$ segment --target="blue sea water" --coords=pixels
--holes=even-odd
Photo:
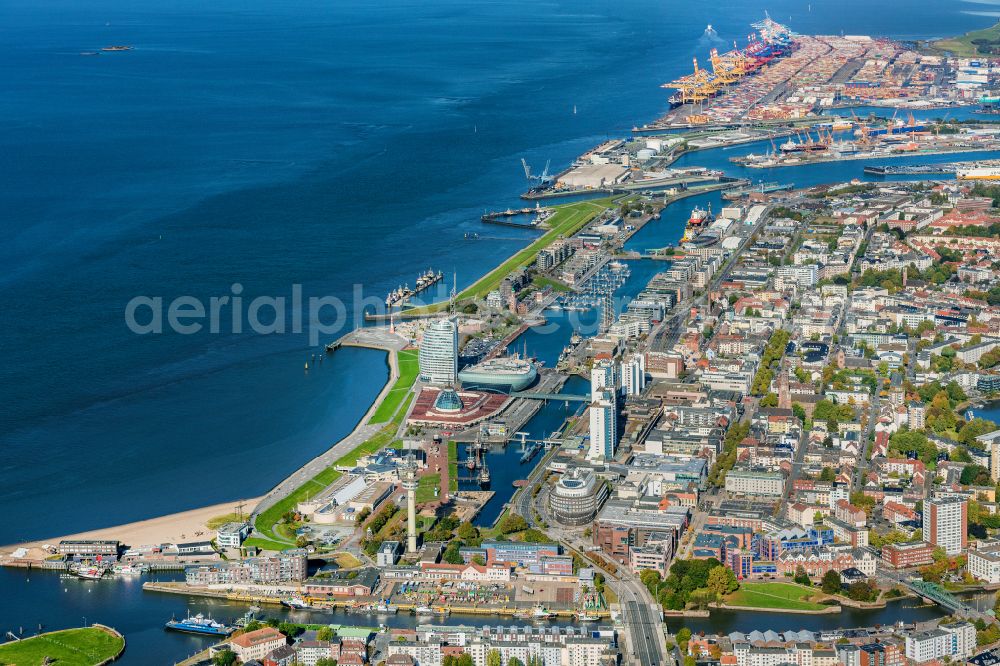
[[[532,233],[505,229],[488,240],[466,241],[484,208],[511,206],[525,184],[519,160],[561,168],[584,149],[663,113],[667,95],[658,85],[687,70],[691,57],[742,40],[766,7],[746,0],[682,5],[661,0],[510,2],[308,0],[135,3],[121,0],[7,0],[0,4],[0,91],[0,349],[5,354],[0,369],[0,508],[0,543],[53,536],[261,494],[297,466],[323,450],[352,428],[388,376],[381,353],[343,349],[320,363],[308,336],[241,333],[133,335],[124,323],[125,305],[134,297],[229,296],[238,282],[245,298],[288,296],[298,283],[307,297],[334,295],[350,303],[362,296],[379,297],[429,267],[456,274],[460,289],[527,241]],[[972,2],[812,2],[774,0],[765,9],[800,32],[887,34],[908,39],[950,35],[990,24]],[[34,590],[18,576],[3,576],[0,594],[36,598],[35,616],[48,609],[50,627],[78,622],[58,612],[59,596]],[[679,234],[666,217],[633,241],[648,248]],[[0,606],[0,628],[24,623],[23,608]],[[156,640],[139,640],[135,654],[173,655]],[[844,164],[810,173],[809,179],[842,179]],[[83,56],[111,44],[132,44],[132,51]],[[710,22],[720,38],[704,36]]]

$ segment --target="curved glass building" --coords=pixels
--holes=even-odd
[[[420,379],[431,384],[453,385],[457,382],[458,369],[457,365],[458,357],[458,328],[456,323],[449,319],[439,319],[429,325],[424,334],[419,349],[418,358],[420,375]]]

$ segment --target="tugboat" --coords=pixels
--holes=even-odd
[[[182,620],[171,620],[166,623],[165,628],[169,630],[187,633],[215,636],[227,637],[235,631],[235,628],[215,621],[210,618],[206,618],[200,613],[192,617],[190,615]]]

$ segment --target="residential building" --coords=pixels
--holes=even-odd
[[[967,501],[960,497],[931,498],[924,502],[923,511],[923,534],[924,540],[933,545],[943,547],[948,555],[957,555],[966,549],[968,540]]]
[[[606,389],[600,389],[591,395],[593,400],[589,409],[590,431],[590,443],[588,458],[595,460],[612,460],[615,454],[618,439],[617,406],[615,391]]]
[[[216,543],[221,548],[240,548],[243,542],[249,534],[251,526],[247,523],[229,522],[219,527],[217,531]]]
[[[896,569],[922,566],[932,563],[934,546],[925,542],[909,543],[889,544],[882,547],[881,554],[883,562]]]
[[[765,470],[733,469],[726,474],[725,485],[725,490],[731,493],[743,495],[780,496],[784,493],[785,477],[783,473]]]
[[[260,629],[237,636],[229,640],[232,650],[242,662],[247,662],[255,659],[260,660],[273,650],[286,645],[286,637],[273,627],[265,627]]]
[[[990,584],[1000,584],[1000,540],[991,541],[981,541],[974,547],[969,549],[967,566],[969,573],[977,579]]]

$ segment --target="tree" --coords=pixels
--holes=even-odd
[[[760,406],[764,408],[777,407],[778,405],[778,397],[774,392],[770,392],[762,398],[760,402]]]
[[[802,585],[811,586],[811,580],[808,574],[804,568],[800,564],[796,569],[794,578],[794,582]]]
[[[524,518],[520,515],[511,513],[504,517],[499,526],[500,533],[505,535],[526,530],[528,525]]]
[[[707,580],[707,586],[710,591],[714,593],[718,598],[735,591],[740,586],[733,571],[726,567],[721,565],[714,568],[709,572]]]
[[[524,666],[524,663],[517,657],[512,656],[508,659],[507,666]]]
[[[299,625],[288,622],[280,622],[277,628],[279,632],[290,638],[297,636],[305,630]]]
[[[821,584],[821,588],[824,593],[831,594],[838,594],[841,590],[841,581],[839,573],[836,571],[831,569],[826,572],[822,578]]]
[[[448,546],[442,556],[442,559],[449,564],[462,564],[464,560],[460,551],[460,543],[456,541],[452,541]]]
[[[852,600],[866,602],[873,602],[878,599],[879,591],[878,586],[869,581],[859,581],[848,586],[847,596]]]
[[[503,666],[501,653],[497,649],[492,649],[487,652],[486,659],[486,666]]]
[[[472,563],[481,566],[485,566],[486,562],[485,558],[481,555],[476,554],[472,559]]]
[[[687,654],[687,646],[692,634],[691,630],[686,627],[682,627],[677,632],[676,637],[678,645],[680,648],[682,653]]]
[[[800,420],[804,424],[807,419],[806,411],[802,405],[798,403],[793,403],[791,408],[794,416]]]
[[[471,655],[465,653],[458,655],[448,655],[442,658],[442,666],[475,666]],[[529,666],[531,666],[529,659]]]
[[[964,467],[960,476],[960,483],[963,485],[989,485],[991,482],[989,470],[982,466],[974,464],[969,464]]]
[[[472,545],[477,545],[480,538],[479,530],[469,522],[465,522],[461,523],[456,531],[456,535],[467,544]]]
[[[232,651],[227,649],[220,652],[214,657],[214,664],[217,666],[233,666],[237,660],[237,655]]]
[[[325,626],[320,628],[317,632],[316,636],[316,640],[323,641],[330,641],[333,637],[333,630],[330,626]]]
[[[819,476],[819,480],[825,482],[834,482],[836,479],[836,470],[832,467],[828,466],[823,468]]]
[[[327,657],[325,658],[321,658],[316,661],[314,666],[337,666],[338,663],[336,659]]]

